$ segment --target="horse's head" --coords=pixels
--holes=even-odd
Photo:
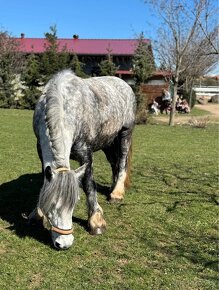
[[[73,238],[72,220],[72,216],[74,207],[79,198],[79,181],[82,177],[84,173],[85,169],[85,164],[75,171],[64,168],[59,168],[53,171],[50,166],[46,166],[45,173],[44,183],[40,193],[39,199],[38,206],[30,218],[34,218],[42,221],[45,228],[51,231],[52,240],[55,247],[59,249],[67,249],[73,244],[74,236]]]
[[[51,232],[51,235],[54,246],[58,249],[67,249],[73,244],[74,236],[73,238],[72,217],[72,212],[73,210],[70,212],[64,210],[62,211],[59,210],[60,208],[58,204],[57,207],[48,212],[46,216],[39,206],[36,211],[37,211],[37,215],[40,220],[42,221],[44,228],[45,228]]]

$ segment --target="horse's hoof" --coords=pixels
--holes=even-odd
[[[123,191],[117,190],[113,190],[115,191],[111,192],[110,197],[110,202],[114,203],[118,203],[122,201],[124,197],[124,193],[126,193],[122,190]]]
[[[102,209],[100,207],[97,211],[92,214],[88,221],[88,226],[90,230],[90,234],[94,235],[98,235],[103,233],[105,231],[106,227],[106,223],[103,217]]]
[[[93,235],[100,235],[104,233],[106,229],[106,228],[104,225],[103,227],[93,228],[95,229],[90,229],[90,234]]]
[[[112,199],[112,196],[109,200],[109,202],[114,204],[119,203],[121,203],[123,200],[123,198],[119,198],[113,197]]]

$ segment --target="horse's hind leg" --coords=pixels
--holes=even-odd
[[[111,166],[112,172],[112,187],[114,188],[116,182],[118,178],[119,170],[119,164],[120,148],[119,144],[120,142],[120,138],[117,136],[111,144],[104,148],[103,149],[104,154],[105,152],[106,157],[109,162]]]
[[[124,197],[125,191],[125,187],[129,186],[130,165],[131,145],[131,140],[132,130],[130,129],[122,129],[116,138],[111,146],[108,150],[104,150],[105,154],[106,154],[107,158],[111,164],[112,169],[113,173],[113,190],[110,195],[110,199],[113,201],[121,201]]]

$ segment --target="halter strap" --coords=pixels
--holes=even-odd
[[[56,173],[62,172],[66,172],[71,170],[70,169],[66,167],[61,167],[56,169],[55,170]]]
[[[68,235],[73,233],[73,228],[69,229],[61,229],[57,227],[51,226],[51,229],[50,230],[54,232],[58,233],[62,235]]]
[[[52,223],[43,213],[41,209],[41,208],[38,207],[37,210],[37,212],[40,218],[43,219],[43,224],[46,229],[47,227],[47,229],[60,234],[63,235],[68,235],[73,233],[73,228],[69,229],[62,229],[58,227],[55,227]]]

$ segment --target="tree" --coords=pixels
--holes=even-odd
[[[151,75],[153,70],[155,69],[151,47],[148,43],[145,42],[144,34],[142,32],[137,40],[137,45],[132,62],[135,82],[134,90],[136,95],[137,102],[136,123],[146,123],[147,118],[146,109],[147,105],[147,101],[141,93],[140,90],[140,86],[141,84],[146,82],[146,81]]]
[[[68,53],[66,47],[64,47],[60,49],[59,46],[57,34],[57,30],[56,25],[50,27],[50,32],[45,33],[45,36],[47,41],[47,45],[45,45],[45,51],[43,54],[40,63],[41,61],[40,69],[41,67],[41,73],[43,76],[42,80],[43,82],[47,82],[50,77],[55,73],[69,66],[69,62],[70,58]]]
[[[209,40],[204,37],[202,40],[197,37],[196,42],[191,44],[188,48],[188,50],[186,53],[182,62],[182,66],[186,69],[180,73],[179,77],[179,81],[183,86],[183,90],[188,97],[188,101],[192,107],[192,103],[193,87],[194,81],[201,76],[203,76],[206,74],[214,67],[218,57],[216,51],[213,53],[214,48]],[[216,30],[209,35],[210,39],[216,39],[217,35],[216,36]]]
[[[173,92],[172,109],[170,116],[169,125],[174,125],[175,107],[177,96],[177,91],[180,81],[183,82],[188,75],[192,79],[198,75],[206,73],[215,66],[217,59],[218,52],[217,35],[216,8],[213,1],[205,0],[151,0],[151,2],[145,1],[146,5],[152,6],[153,10],[156,14],[156,19],[160,19],[162,23],[158,33],[157,41],[154,45],[157,61],[173,72]]]
[[[0,107],[10,107],[16,105],[15,94],[14,88],[15,88],[14,84],[16,76],[16,74],[20,74],[24,66],[24,59],[23,54],[17,51],[18,45],[19,45],[14,38],[10,36],[8,32],[2,31],[0,34]]]
[[[53,73],[54,74],[57,70],[58,72],[58,50],[57,35],[57,31],[56,26],[51,26],[50,28],[50,32],[45,33],[45,36],[47,41],[47,45],[45,45],[45,50],[47,50],[43,53],[41,61],[41,71],[42,75],[44,75],[46,79],[45,81],[47,81]]]
[[[100,71],[100,75],[105,76],[114,76],[116,74],[117,68],[115,64],[113,63],[113,59],[111,55],[112,51],[110,48],[107,48],[107,52],[108,52],[105,60],[101,61],[101,63],[99,65]]]
[[[30,54],[27,58],[27,64],[22,76],[22,79],[25,83],[26,87],[24,91],[24,96],[20,105],[25,108],[30,109],[34,109],[41,92],[40,89],[41,84],[40,81],[41,77],[40,70],[40,65],[39,58],[38,56],[34,54]]]
[[[27,56],[27,60],[26,67],[23,74],[23,79],[28,86],[31,87],[35,86],[39,86],[40,72],[40,66],[39,57],[35,54],[29,54],[31,55]]]
[[[138,42],[137,47],[134,54],[133,61],[133,70],[135,78],[135,80],[137,88],[138,88],[140,84],[145,82],[151,75],[153,70],[154,70],[154,65],[152,51],[149,50],[149,47],[147,43],[145,43],[144,39],[144,35],[145,34],[141,33],[138,39]]]
[[[84,78],[88,77],[83,70],[84,65],[83,63],[79,61],[78,57],[75,52],[74,54],[73,52],[73,57],[71,62],[70,65],[71,68],[77,76]]]

